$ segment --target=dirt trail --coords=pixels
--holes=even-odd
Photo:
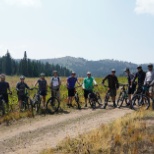
[[[108,123],[118,118],[123,116],[128,113],[132,112],[131,110],[127,109],[110,109],[106,110],[100,109],[94,110],[94,111],[90,109],[87,109],[79,111],[74,110],[67,114],[67,112],[62,114],[57,115],[37,116],[36,118],[26,119],[17,122],[12,124],[11,126],[0,125],[0,154],[37,154],[45,148],[55,147],[61,140],[68,136],[73,137],[74,137],[82,133],[87,132],[91,130],[99,127],[100,125]]]

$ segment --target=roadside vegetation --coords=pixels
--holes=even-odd
[[[86,134],[79,134],[79,136],[73,139],[72,139],[68,136],[65,140],[61,141],[58,146],[54,149],[49,149],[45,150],[40,154],[52,154],[56,153],[71,154],[112,154],[112,153],[117,154],[142,154],[140,153],[149,154],[153,154],[154,152],[154,112],[151,110],[146,110],[148,111],[144,111],[134,112],[123,117],[117,120],[112,123],[106,125],[102,125],[99,129],[95,130],[92,131]]]

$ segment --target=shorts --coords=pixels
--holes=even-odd
[[[110,95],[111,97],[115,97],[116,95],[116,89],[110,89]]]
[[[0,94],[2,95],[5,102],[6,103],[8,104],[8,94]]]
[[[46,96],[47,94],[47,92],[45,91],[41,91],[38,93],[42,96]]]
[[[72,89],[68,89],[68,97],[73,97],[75,94],[75,89],[74,88]]]
[[[134,94],[135,90],[134,88],[130,88],[129,86],[128,91],[129,96],[130,94]]]
[[[25,95],[18,95],[18,101],[21,101],[19,100],[24,101],[26,97]]]
[[[53,97],[60,98],[60,91],[58,90],[52,90],[51,93]]]
[[[93,92],[91,91],[93,90],[84,90],[84,98],[87,99],[88,98],[88,94]]]

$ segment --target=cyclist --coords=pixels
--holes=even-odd
[[[20,82],[17,83],[16,87],[18,98],[19,106],[21,109],[22,101],[26,100],[25,99],[25,89],[27,89],[31,90],[29,87],[25,82],[25,78],[22,74],[20,77]]]
[[[9,83],[5,81],[5,76],[6,75],[2,74],[0,76],[1,81],[0,82],[0,95],[2,95],[3,99],[4,99],[8,109],[9,108],[8,97],[8,93],[7,92],[8,90],[11,95],[13,93],[11,92]]]
[[[95,80],[91,75],[91,72],[88,71],[87,73],[87,77],[84,78],[82,87],[84,91],[85,105],[86,108],[87,106],[87,102],[88,94],[93,92],[93,88],[95,84],[97,87],[97,82]]]
[[[45,74],[43,73],[40,74],[40,79],[36,81],[38,82],[35,83],[35,87],[38,83],[39,93],[42,97],[43,101],[43,109],[45,109],[46,98],[47,92],[47,82],[45,78]]]
[[[136,84],[132,82],[134,78],[134,77],[133,73],[132,75],[129,68],[127,68],[126,67],[125,72],[127,76],[128,84],[128,100],[129,98],[128,106],[129,104],[131,109],[132,108],[131,104],[131,100],[132,94],[134,94],[136,88]]]
[[[113,68],[111,71],[111,74],[107,75],[102,81],[102,85],[104,85],[105,80],[108,80],[108,91],[110,91],[110,95],[112,99],[113,103],[113,107],[117,107],[117,106],[115,102],[116,98],[116,92],[119,87],[119,84],[118,79],[115,74],[116,72],[115,68],[114,70]],[[103,108],[105,109],[107,105],[108,104],[104,104],[104,107]]]
[[[148,67],[148,71],[147,71],[145,79],[144,84],[145,85],[149,87],[150,87],[149,90],[149,96],[152,98],[153,102],[154,105],[154,77],[153,64],[149,64]]]
[[[137,78],[138,78],[138,83],[137,92],[135,93],[141,93],[142,91],[142,87],[143,87],[146,74],[143,70],[141,65],[137,66],[137,69],[138,71],[135,75],[132,81],[132,86]]]
[[[51,79],[51,88],[52,96],[58,97],[57,98],[60,102],[60,91],[61,81],[58,75],[58,73],[55,69],[53,72],[53,77]]]
[[[71,76],[70,75],[67,79],[66,87],[67,85],[68,93],[68,100],[67,105],[70,107],[72,107],[72,100],[75,94],[75,85],[77,81],[78,85],[80,85],[80,84],[77,77],[76,78],[76,74],[77,73],[73,72],[72,71]]]

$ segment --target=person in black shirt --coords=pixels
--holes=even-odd
[[[103,86],[106,79],[107,81],[108,79],[108,88],[110,89],[107,89],[111,92],[110,93],[111,98],[112,96],[113,106],[116,107],[116,102],[115,104],[116,96],[116,92],[119,87],[119,83],[117,78],[115,74],[116,73],[115,69],[112,69],[111,72],[111,74],[107,75],[102,81]],[[104,108],[106,108],[107,103],[106,105],[105,103]]]
[[[16,87],[18,98],[19,106],[21,109],[22,101],[26,100],[25,99],[25,90],[28,89],[30,90],[29,86],[23,81],[25,81],[25,77],[23,76],[24,75],[20,76],[20,82],[17,83]]]
[[[39,93],[42,97],[43,99],[43,108],[45,108],[46,99],[47,91],[47,81],[45,79],[45,74],[43,73],[40,74],[40,79],[38,80],[37,81],[35,85],[35,87],[38,83]]]
[[[129,68],[126,68],[125,71],[127,76],[128,84],[128,97],[129,101],[128,105],[130,105],[130,109],[132,107],[131,105],[131,101],[132,93],[133,95],[136,89],[136,84],[132,82],[134,77],[133,73],[132,75]]]
[[[2,95],[3,99],[4,99],[7,106],[8,107],[9,107],[8,98],[8,93],[7,92],[8,90],[11,95],[13,93],[11,92],[9,83],[5,81],[5,76],[6,75],[2,74],[0,76],[1,81],[0,82],[0,95]]]
[[[142,67],[140,64],[137,68],[138,71],[135,75],[132,81],[132,85],[134,83],[137,78],[138,78],[138,82],[137,93],[140,93],[142,91],[142,87],[144,84],[144,82],[146,74],[142,69]]]

